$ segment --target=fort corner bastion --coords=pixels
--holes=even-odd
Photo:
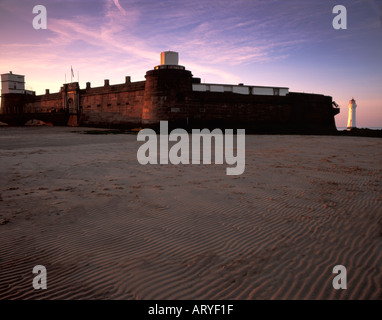
[[[86,82],[86,88],[81,89],[78,82],[65,83],[57,93],[51,93],[47,89],[44,95],[37,95],[32,91],[25,90],[24,76],[11,73],[2,74],[2,92],[0,121],[13,125],[24,125],[28,120],[37,119],[57,125],[87,126],[113,128],[141,128],[145,127],[158,128],[160,121],[169,121],[169,128],[183,128],[187,129],[198,128],[239,128],[246,129],[248,133],[284,133],[307,134],[328,134],[336,132],[334,117],[340,110],[330,96],[291,92],[286,87],[268,87],[251,85],[202,83],[200,78],[195,78],[185,67],[178,64],[178,53],[171,51],[161,52],[161,61],[159,65],[146,72],[145,81],[132,82],[128,75],[123,84],[110,85],[109,80],[105,80],[103,86],[92,88],[90,82]]]

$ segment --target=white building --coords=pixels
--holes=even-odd
[[[193,91],[210,92],[230,92],[238,94],[249,95],[269,95],[286,96],[289,92],[289,88],[283,87],[276,87],[254,86],[250,86],[241,84],[237,85],[227,84],[198,83],[192,85]]]
[[[17,93],[21,94],[25,93],[25,75],[21,75],[13,74],[11,70],[9,73],[3,74],[1,76],[1,95],[11,93]]]

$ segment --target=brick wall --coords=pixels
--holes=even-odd
[[[64,112],[62,100],[62,94],[60,93],[56,93],[52,94],[48,94],[36,96],[34,97],[33,101],[25,103],[24,108],[24,112],[27,113],[51,113]]]
[[[156,128],[161,120],[166,120],[170,122],[170,127],[199,128],[246,128],[248,132],[279,133],[323,133],[336,131],[334,116],[340,110],[332,108],[332,97],[316,94],[290,93],[286,96],[268,96],[235,94],[231,92],[202,92],[192,91],[193,78],[189,70],[165,68],[152,70],[146,72],[146,81],[132,82],[128,76],[125,84],[109,85],[109,81],[105,80],[105,86],[93,88],[87,83],[86,89],[79,89],[77,83],[67,84],[57,93],[36,96],[18,95],[8,95],[4,100],[3,112],[13,114],[47,113],[51,114],[68,113],[66,102],[70,97],[75,99],[75,105],[72,111],[76,113],[78,108],[78,120],[80,125],[107,127],[133,127],[142,126]]]
[[[168,118],[172,123],[169,127],[185,126],[192,128],[243,128],[248,130],[248,132],[281,133],[317,133],[332,132],[336,131],[334,119],[335,111],[332,106],[332,98],[327,96],[298,93],[291,93],[284,97],[275,96],[242,95],[230,93],[208,92],[194,92],[187,96],[183,104],[178,104],[176,108],[172,108]]]
[[[80,113],[80,124],[83,125],[106,126],[119,126],[130,125],[135,126],[141,123],[143,100],[145,85],[145,81],[136,82],[110,86],[106,86],[81,90]]]

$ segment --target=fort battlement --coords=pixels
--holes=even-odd
[[[76,125],[106,127],[148,127],[157,128],[160,121],[168,121],[170,127],[197,128],[201,127],[212,128],[246,128],[248,132],[289,133],[330,133],[336,131],[334,117],[340,110],[333,106],[332,97],[319,94],[294,93],[285,87],[269,87],[239,84],[223,84],[203,83],[183,66],[178,65],[178,54],[174,52],[163,52],[161,56],[161,64],[146,72],[145,81],[132,82],[130,77],[126,76],[124,84],[110,84],[108,79],[104,79],[104,86],[92,87],[89,81],[84,89],[76,82],[64,84],[57,93],[51,93],[48,89],[44,95],[35,95],[30,92],[26,93],[20,86],[18,93],[2,93],[2,114],[8,114],[8,120],[32,117],[43,114],[50,115],[53,123],[55,116],[60,115],[60,124],[64,114],[67,118],[67,124]],[[2,84],[12,88],[11,78],[7,73]],[[19,87],[23,80],[19,78]]]

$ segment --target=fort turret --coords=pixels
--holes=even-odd
[[[161,52],[160,65],[156,66],[153,70],[147,71],[145,76],[146,80],[142,116],[142,125],[152,127],[156,127],[161,120],[171,120],[175,121],[179,119],[184,119],[184,115],[185,101],[187,96],[192,93],[192,73],[184,68],[185,67],[178,64],[178,53],[171,51]]]

